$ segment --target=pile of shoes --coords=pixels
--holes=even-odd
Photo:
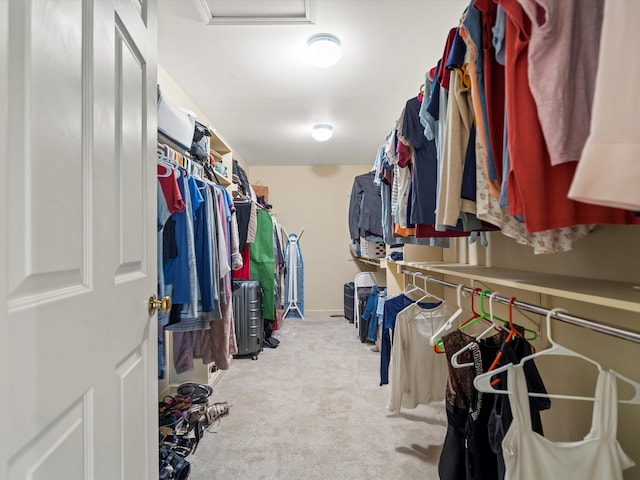
[[[213,390],[210,386],[193,382],[185,382],[178,387],[176,394],[166,396],[159,404],[159,443],[160,471],[159,480],[171,479],[184,480],[189,477],[191,467],[186,457],[195,452],[200,440],[213,423],[229,413],[229,405],[225,402],[208,403]]]

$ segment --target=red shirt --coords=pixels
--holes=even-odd
[[[159,164],[157,167],[158,180],[160,184],[167,203],[168,210],[171,214],[184,211],[186,207],[183,201],[177,182],[175,172],[169,167]]]
[[[505,34],[505,83],[508,132],[508,146],[511,166],[508,181],[508,194],[510,215],[523,214],[527,231],[534,232],[586,224],[613,224],[640,223],[640,219],[632,217],[631,212],[572,201],[566,197],[576,168],[575,162],[552,166],[537,115],[537,108],[528,84],[528,45],[531,28],[530,21],[517,0],[496,0],[503,8],[507,14]]]

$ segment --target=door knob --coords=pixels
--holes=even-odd
[[[148,311],[150,316],[153,316],[159,308],[163,313],[169,313],[172,305],[171,299],[169,296],[165,296],[161,299],[157,299],[155,293],[149,297],[148,304]]]

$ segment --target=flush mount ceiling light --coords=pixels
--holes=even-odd
[[[307,46],[309,61],[315,66],[321,68],[325,68],[333,65],[337,63],[341,57],[342,52],[340,40],[334,35],[326,33],[321,33],[311,36],[307,41]]]
[[[317,124],[312,127],[312,133],[311,131],[312,136],[315,140],[323,142],[329,140],[333,135],[333,127],[328,124]]]

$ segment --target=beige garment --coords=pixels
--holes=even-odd
[[[251,192],[251,200],[252,198],[250,217],[248,226],[248,230],[246,243],[254,243],[257,229],[257,207],[255,191],[250,186]]]
[[[441,225],[455,226],[460,216],[461,208],[461,189],[465,157],[471,129],[474,119],[474,113],[469,86],[470,82],[466,72],[461,69],[456,69],[451,73],[450,81],[447,113],[445,123],[445,136],[442,159],[440,166],[438,196],[436,216],[436,224]],[[475,209],[467,204],[465,210],[473,209],[470,213],[475,213]]]
[[[605,4],[597,75],[590,133],[583,151],[568,196],[571,200],[631,210],[640,210],[640,90],[637,85],[640,78],[640,63],[631,59],[635,54],[640,43],[640,30],[637,23],[640,18],[640,0],[608,0]],[[620,58],[623,54],[630,56],[628,61],[621,64]]]
[[[391,357],[390,394],[387,405],[387,409],[395,413],[399,413],[401,408],[412,409],[420,405],[444,400],[448,376],[447,361],[445,355],[436,354],[429,340],[441,326],[451,317],[456,308],[443,301],[436,308],[424,308],[416,303],[410,305],[397,314],[393,338]]]

